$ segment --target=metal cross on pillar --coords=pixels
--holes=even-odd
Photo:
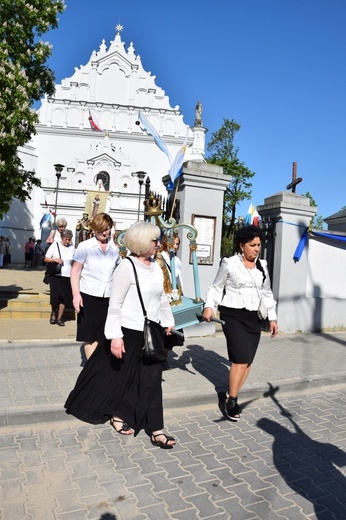
[[[292,171],[292,182],[288,185],[286,187],[287,190],[292,189],[292,193],[295,193],[296,191],[296,185],[302,182],[303,178],[299,177],[297,179],[297,163],[295,162],[293,162]]]

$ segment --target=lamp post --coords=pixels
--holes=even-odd
[[[56,224],[57,204],[58,200],[59,182],[61,177],[61,173],[64,167],[64,165],[60,164],[55,164],[54,166],[56,173],[57,182],[56,187],[56,191],[54,211],[54,235],[55,237],[56,228]]]
[[[146,174],[146,172],[142,171],[137,171],[139,172],[135,172],[131,173],[131,176],[136,177],[138,178],[139,188],[138,211],[137,214],[137,219],[139,222],[140,214],[140,210],[141,196],[142,188]]]

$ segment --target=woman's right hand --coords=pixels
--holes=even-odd
[[[212,308],[208,307],[206,307],[203,312],[203,319],[208,322],[210,322],[210,319],[213,318],[214,318],[214,312]]]
[[[78,313],[80,312],[80,308],[83,307],[83,301],[82,297],[80,293],[79,293],[73,296],[73,306],[76,312]]]
[[[111,352],[116,358],[121,359],[122,359],[123,352],[124,353],[126,353],[124,346],[123,338],[119,338],[111,340]]]

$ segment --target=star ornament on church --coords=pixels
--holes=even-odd
[[[117,32],[120,33],[121,33],[121,32],[124,28],[125,27],[121,24],[117,24],[116,27]]]

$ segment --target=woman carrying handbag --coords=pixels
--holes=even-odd
[[[108,312],[105,328],[105,336],[111,341],[101,349],[101,344],[87,363],[65,405],[67,413],[71,413],[78,418],[94,424],[103,423],[109,420],[117,432],[124,435],[137,434],[143,429],[150,437],[152,445],[165,449],[171,449],[176,442],[172,437],[164,433],[162,386],[162,361],[150,361],[143,356],[144,336],[144,315],[137,288],[134,271],[130,261],[122,260],[114,274]],[[175,324],[168,298],[163,289],[163,274],[153,256],[159,245],[160,228],[147,222],[137,222],[125,233],[124,240],[137,274],[141,294],[148,319],[161,324],[168,335]]]

